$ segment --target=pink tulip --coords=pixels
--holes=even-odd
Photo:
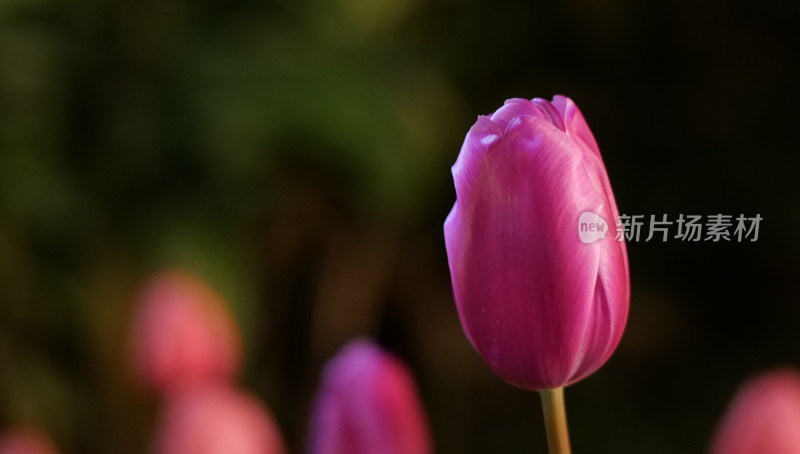
[[[167,271],[156,275],[149,281],[139,299],[134,314],[132,329],[133,358],[136,371],[151,387],[162,391],[199,382],[229,379],[234,376],[240,366],[241,356],[241,341],[232,316],[224,301],[199,278],[181,271]]]
[[[431,452],[430,441],[426,418],[411,375],[403,363],[367,340],[350,341],[326,366],[313,412],[308,453],[315,454],[426,454]]]
[[[790,369],[767,372],[746,382],[738,391],[719,426],[710,453],[715,454],[800,454],[800,372]]]
[[[283,442],[272,415],[254,398],[223,384],[194,386],[170,392],[164,401],[152,454],[281,454],[286,453]]]
[[[616,240],[613,232],[592,243],[583,243],[579,237],[579,219],[585,211],[598,216],[614,229],[618,212],[598,146],[578,107],[567,97],[555,96],[551,103],[543,99],[511,99],[490,117],[480,116],[467,135],[453,170],[457,200],[444,225],[446,246],[457,308],[467,337],[490,368],[504,380],[518,387],[534,390],[559,388],[587,377],[607,361],[621,339],[629,308],[629,276],[625,243]]]
[[[0,435],[0,454],[57,454],[58,450],[46,435],[35,429],[29,428],[14,428]]]

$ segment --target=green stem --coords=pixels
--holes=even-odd
[[[540,392],[541,397],[548,443],[550,454],[571,454],[567,425],[563,391],[563,387],[558,388],[542,390]]]

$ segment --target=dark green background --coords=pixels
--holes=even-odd
[[[141,281],[159,268],[182,266],[204,277],[231,302],[246,340],[247,364],[239,382],[273,408],[294,452],[303,452],[307,415],[322,363],[351,335],[370,334],[408,361],[416,375],[440,453],[545,453],[546,447],[537,395],[507,386],[488,371],[461,332],[452,298],[441,226],[455,198],[449,169],[476,114],[493,112],[507,98],[567,94],[580,105],[601,147],[621,212],[631,214],[760,214],[764,219],[756,243],[630,243],[632,297],[629,323],[619,350],[598,373],[566,391],[573,446],[577,453],[702,453],[735,386],[751,373],[781,364],[800,365],[798,153],[799,9],[788,2],[643,2],[634,0],[501,3],[447,0],[216,1],[162,0],[3,0],[0,4],[0,426],[23,422],[42,425],[68,453],[137,453],[145,451],[158,402],[129,379],[125,333],[130,309]]]

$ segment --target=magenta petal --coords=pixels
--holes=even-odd
[[[519,98],[514,98],[506,101],[504,105],[489,117],[493,122],[497,124],[501,131],[505,131],[509,122],[513,119],[519,116],[537,116],[544,119],[546,118],[539,108],[538,108],[528,100]]]
[[[453,173],[460,175],[456,182],[455,188],[458,197],[467,197],[471,192],[475,179],[479,177],[479,170],[485,161],[490,146],[502,136],[503,132],[498,125],[493,122],[486,116],[480,116],[468,133],[458,158],[453,167]]]
[[[565,131],[565,126],[562,114],[549,102],[543,99],[539,98],[535,98],[530,102],[538,107],[540,111],[541,111],[545,114],[546,118],[558,128],[563,131]]]
[[[565,132],[593,159],[587,159],[587,165],[593,167],[588,173],[595,183],[599,185],[610,203],[612,214],[612,219],[618,218],[619,213],[607,173],[599,148],[591,131],[583,115],[575,103],[569,98],[562,95],[555,95],[551,104],[561,115],[565,124]],[[628,263],[626,247],[622,241],[623,257],[625,264],[625,273],[628,274]]]
[[[427,422],[411,375],[400,361],[365,339],[349,342],[326,366],[313,410],[308,453],[313,454],[425,454],[431,451]]]
[[[539,116],[518,116],[511,119],[503,136],[484,145],[469,139],[478,124],[470,131],[453,170],[458,199],[445,223],[445,237],[456,303],[465,333],[484,360],[500,377],[517,386],[530,389],[554,388],[574,382],[592,373],[606,361],[620,340],[628,311],[628,276],[624,245],[612,236],[592,244],[582,244],[577,233],[579,214],[588,211],[600,216],[613,228],[616,210],[602,163],[555,123]]]
[[[600,158],[600,151],[595,139],[585,119],[575,103],[570,99],[561,95],[556,95],[553,99],[552,104],[558,111],[561,115],[565,124],[565,129],[568,135],[581,144],[585,146]]]

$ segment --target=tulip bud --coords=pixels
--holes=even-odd
[[[309,447],[309,454],[425,454],[431,452],[430,441],[426,418],[411,375],[402,362],[368,341],[359,340],[348,343],[326,366],[313,410]]]
[[[767,372],[748,381],[737,391],[718,428],[710,452],[714,454],[800,454],[800,372],[790,369]]]
[[[584,243],[579,236],[580,215],[589,211],[613,226],[619,214],[596,141],[577,106],[567,97],[555,96],[553,101],[512,99],[490,117],[480,116],[467,135],[452,171],[458,198],[444,225],[445,240],[456,304],[466,336],[493,372],[512,385],[533,390],[556,388],[576,382],[596,371],[610,356],[621,339],[629,307],[629,280],[626,247],[612,235]]]
[[[254,398],[223,384],[188,387],[169,392],[164,401],[153,449],[153,454],[282,454],[286,452],[282,438],[271,414]]]
[[[0,454],[57,454],[58,450],[46,435],[37,430],[29,428],[16,428],[7,431],[0,435]]]
[[[152,388],[162,391],[171,388],[185,386],[191,383],[228,379],[235,375],[240,365],[241,343],[232,315],[222,299],[199,278],[181,271],[167,271],[156,275],[147,284],[138,301],[133,318],[132,333],[133,360],[136,371]]]

